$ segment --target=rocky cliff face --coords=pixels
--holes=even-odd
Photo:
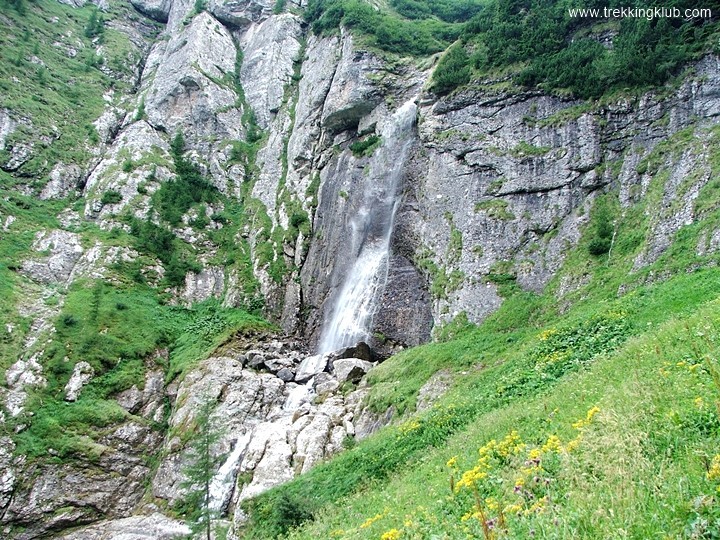
[[[7,537],[29,539],[56,534],[61,538],[175,538],[187,533],[184,526],[160,513],[182,499],[187,440],[182,436],[193,423],[201,395],[215,403],[213,416],[223,435],[213,452],[225,457],[213,488],[214,503],[225,515],[232,534],[242,525],[241,501],[307,470],[340,449],[345,438],[368,435],[393,415],[374,416],[365,407],[363,378],[375,359],[356,351],[343,358],[311,355],[349,270],[346,248],[351,242],[353,214],[363,205],[363,194],[389,164],[382,151],[350,146],[378,136],[374,146],[392,147],[385,135],[394,112],[408,100],[417,103],[417,117],[400,173],[399,196],[384,287],[373,319],[371,346],[380,357],[429,340],[432,328],[463,314],[476,323],[500,306],[504,283],[536,291],[546,287],[586,230],[597,194],[617,189],[623,212],[650,196],[654,197],[647,248],[634,262],[637,271],[657,261],[680,228],[703,218],[697,200],[711,178],[720,110],[720,60],[710,55],[677,88],[592,106],[505,88],[504,81],[491,81],[439,100],[424,90],[430,72],[405,59],[384,57],[359,45],[349,31],[325,38],[310,34],[300,15],[304,1],[288,2],[286,12],[274,14],[272,0],[210,0],[199,14],[190,0],[131,0],[138,19],[109,23],[128,38],[138,72],[121,74],[132,85],[124,95],[107,94],[85,162],[49,164],[42,177],[27,181],[18,173],[18,190],[49,200],[81,195],[80,202],[31,235],[30,255],[15,270],[24,288],[13,309],[29,322],[18,330],[23,353],[10,361],[5,374],[0,419],[19,417],[33,392],[49,385],[42,354],[50,347],[66,289],[82,280],[124,284],[115,268],[140,260],[143,281],[156,288],[167,271],[161,258],[112,241],[113,230],[130,231],[128,217],[153,221],[153,195],[176,176],[172,145],[174,134],[184,133],[185,154],[225,198],[204,203],[204,216],[193,210],[172,226],[172,233],[193,250],[198,265],[185,273],[184,284],[166,288],[170,302],[187,305],[215,298],[227,306],[244,306],[261,295],[267,313],[292,339],[244,338],[222,347],[178,380],[168,381],[156,362],[144,365],[144,381],[111,397],[131,417],[106,425],[88,455],[72,461],[34,460],[15,454],[11,433],[0,444],[0,522]],[[21,136],[33,121],[0,108],[0,137],[4,170],[15,175],[48,141]],[[242,219],[229,241],[246,258],[228,262],[219,234],[233,201],[243,205]],[[68,371],[67,401],[74,401],[95,373],[78,362]],[[718,250],[720,233],[711,227],[696,247],[699,256]],[[581,274],[556,286],[561,299],[582,284]],[[3,234],[19,234],[14,214],[2,214]],[[662,186],[651,180],[660,168],[668,171]],[[90,228],[101,230],[89,244],[84,234]],[[155,37],[145,16],[162,25]],[[65,529],[107,519],[77,532]],[[160,456],[156,471],[147,456]]]

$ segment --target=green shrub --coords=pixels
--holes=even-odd
[[[104,20],[102,16],[103,15],[99,15],[99,10],[96,8],[92,10],[85,28],[84,33],[86,37],[91,39],[102,35],[104,31]]]
[[[174,138],[171,144],[171,153],[174,161],[176,172],[176,178],[163,183],[159,189],[152,196],[153,206],[162,219],[173,225],[180,225],[183,215],[194,205],[201,203],[210,203],[218,200],[220,194],[217,188],[203,176],[197,166],[183,156],[184,148],[184,138],[180,132]]]
[[[458,43],[450,48],[441,59],[432,75],[432,80],[431,89],[436,93],[440,95],[446,94],[458,87],[468,83],[470,79],[471,73],[468,56],[463,45]]]
[[[104,205],[112,204],[116,204],[122,201],[122,194],[115,190],[109,190],[104,192],[101,198],[101,203]]]
[[[591,255],[596,256],[604,255],[610,251],[614,229],[611,213],[604,197],[597,202],[591,225],[593,231],[593,235],[588,244],[588,250]]]
[[[377,9],[362,0],[311,0],[305,11],[305,18],[312,26],[314,33],[325,34],[335,31],[342,25],[352,28],[368,37],[372,44],[385,51],[401,54],[418,55],[432,54],[441,50],[459,36],[459,27],[437,20],[408,21],[381,9]]]
[[[273,10],[273,14],[278,14],[282,13],[285,9],[287,1],[288,0],[276,0]]]
[[[352,143],[349,148],[355,157],[363,157],[372,155],[375,149],[380,145],[382,141],[381,137],[373,134],[362,140]]]

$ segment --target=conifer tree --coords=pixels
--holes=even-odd
[[[214,425],[211,418],[214,402],[209,396],[203,397],[195,418],[195,432],[189,444],[189,451],[190,463],[183,471],[186,479],[181,486],[189,491],[185,501],[187,506],[191,509],[187,518],[191,529],[194,535],[199,535],[203,533],[207,540],[211,540],[212,521],[217,518],[217,512],[212,508],[210,488],[220,457],[213,454],[214,447],[220,439],[221,433]]]

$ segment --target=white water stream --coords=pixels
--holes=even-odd
[[[366,178],[362,203],[357,213],[350,221],[351,233],[347,253],[337,253],[341,257],[351,257],[353,261],[341,288],[334,298],[332,308],[324,323],[317,353],[322,354],[355,344],[359,341],[368,339],[377,305],[387,279],[391,235],[393,231],[396,211],[399,205],[398,189],[409,150],[412,143],[417,110],[414,100],[410,100],[397,110],[381,133],[383,143],[374,153],[370,161],[370,171]]]

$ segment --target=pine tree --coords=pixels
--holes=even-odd
[[[211,416],[213,409],[214,401],[206,395],[202,400],[195,419],[195,432],[189,444],[189,451],[190,463],[183,471],[186,479],[181,486],[189,491],[185,501],[187,506],[192,509],[187,517],[192,532],[196,535],[204,532],[207,540],[211,539],[212,522],[217,516],[217,512],[211,508],[210,486],[220,457],[213,454],[213,449],[219,440],[221,435],[220,431],[213,426]]]

